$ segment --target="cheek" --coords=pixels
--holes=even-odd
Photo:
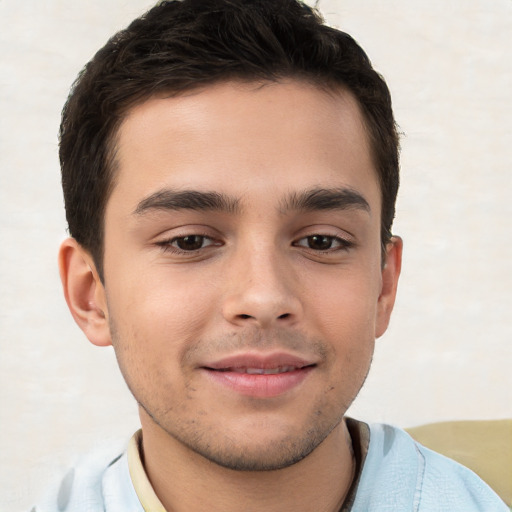
[[[128,380],[133,376],[150,373],[154,376],[162,371],[170,374],[163,380],[168,380],[170,375],[178,375],[183,368],[179,368],[188,349],[204,336],[208,329],[208,323],[212,316],[210,309],[216,302],[213,288],[204,287],[205,279],[190,279],[190,273],[171,273],[164,265],[157,266],[142,273],[129,273],[120,266],[110,274],[111,278],[106,284],[109,318],[113,330],[114,346],[120,364]]]
[[[306,309],[315,328],[332,349],[335,354],[333,360],[338,362],[343,373],[348,367],[357,372],[361,371],[365,376],[373,354],[375,338],[375,326],[377,314],[378,288],[374,283],[379,279],[368,279],[368,274],[362,279],[354,274],[350,279],[331,279],[329,286],[324,287],[323,293],[309,293],[309,303]]]
[[[150,330],[154,329],[165,332],[169,335],[182,336],[182,329],[190,330],[202,323],[211,300],[212,291],[203,284],[208,282],[195,272],[177,272],[164,264],[156,264],[150,265],[146,264],[133,267],[144,271],[130,272],[125,269],[119,268],[113,273],[112,286],[107,288],[117,317],[124,317],[128,323],[135,323]]]
[[[368,335],[373,336],[373,331],[376,318],[377,308],[380,286],[380,275],[370,276],[375,272],[367,271],[366,273],[347,275],[329,275],[321,282],[317,279],[308,285],[309,292],[304,294],[307,300],[305,310],[311,312],[321,327],[332,334],[339,333],[351,333],[353,338],[360,338]]]

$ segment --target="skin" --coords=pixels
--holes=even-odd
[[[370,367],[375,339],[386,331],[395,297],[401,258],[401,239],[395,238],[387,245],[385,266],[381,264],[380,218],[381,195],[364,125],[356,100],[347,91],[328,92],[300,81],[259,84],[224,83],[172,98],[154,98],[130,110],[118,133],[118,176],[105,213],[105,283],[101,283],[90,255],[71,238],[63,243],[60,254],[61,275],[70,311],[92,344],[114,346],[122,373],[140,406],[145,469],[158,497],[169,511],[239,510],[242,502],[245,510],[338,510],[354,477],[351,443],[342,417],[360,389]],[[212,380],[204,367],[227,356],[244,354],[269,355],[283,353],[306,360],[312,367],[298,384],[276,396],[248,396]],[[186,209],[175,193],[186,191],[223,195],[224,203]],[[330,209],[296,199],[321,189],[337,197]],[[289,485],[293,493],[282,492]]]

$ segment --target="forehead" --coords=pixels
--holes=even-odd
[[[216,190],[221,189],[236,197],[257,196],[259,190],[269,200],[269,185],[272,192],[293,192],[293,188],[336,187],[342,186],[358,190],[370,187],[369,195],[381,201],[367,133],[357,101],[349,92],[342,90],[325,90],[307,83],[291,81],[272,83],[221,83],[173,97],[153,98],[131,109],[121,125],[117,137],[117,169],[116,184],[110,202],[135,205],[141,198],[163,188]]]

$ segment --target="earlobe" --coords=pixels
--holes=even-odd
[[[386,246],[386,256],[385,263],[382,269],[382,284],[377,306],[376,332],[375,333],[376,338],[382,336],[388,327],[396,296],[397,289],[401,268],[403,245],[401,237],[393,236]]]
[[[91,256],[72,238],[68,238],[61,245],[59,252],[59,270],[66,302],[75,321],[92,343],[99,346],[106,346],[111,344],[111,339],[108,318],[108,314],[104,287],[100,279]]]

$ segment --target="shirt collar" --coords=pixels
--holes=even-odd
[[[129,442],[127,451],[129,472],[135,491],[142,506],[146,512],[166,512],[164,507],[156,495],[151,485],[147,476],[141,459],[142,447],[142,430],[138,430],[132,437]],[[352,441],[356,463],[356,475],[340,512],[349,512],[355,500],[357,489],[368,450],[370,439],[370,431],[368,425],[362,422],[347,418],[347,425]]]
[[[147,476],[141,459],[142,439],[142,430],[138,430],[132,437],[129,442],[127,451],[129,471],[133,486],[145,512],[166,512],[164,507],[156,495],[151,485]]]

